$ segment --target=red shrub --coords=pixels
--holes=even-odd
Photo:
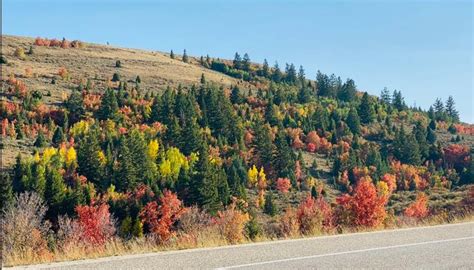
[[[81,237],[83,241],[90,244],[99,246],[103,246],[106,242],[115,232],[114,226],[109,210],[109,206],[106,204],[100,204],[102,205],[92,206],[85,205],[83,206],[76,206],[76,212],[78,216],[76,221],[79,226],[81,233]]]
[[[174,234],[172,227],[182,214],[183,214],[184,210],[182,203],[178,198],[176,194],[170,191],[166,190],[160,200],[160,206],[156,201],[150,202],[144,207],[140,213],[140,217],[143,223],[147,224],[150,231],[157,236],[160,242],[164,242],[170,239]]]
[[[300,225],[300,229],[301,233],[306,234],[312,234],[320,232],[324,229],[332,228],[332,210],[328,203],[321,197],[317,199],[315,199],[308,195],[305,200],[301,202],[299,206],[297,211],[297,215],[298,221]]]
[[[423,193],[419,193],[415,202],[414,202],[407,207],[404,212],[406,216],[410,217],[419,218],[423,218],[427,216],[429,212],[428,210],[427,203],[428,199],[427,196]]]
[[[462,168],[468,167],[470,160],[470,155],[469,148],[470,147],[457,144],[452,144],[447,147],[444,148],[444,159],[448,166],[456,168],[458,170],[462,170]]]
[[[308,143],[306,149],[307,147],[307,151],[313,153],[316,151],[316,145],[312,143]]]
[[[289,190],[291,186],[291,183],[289,179],[287,178],[278,178],[276,184],[276,188],[279,192],[284,193],[288,193]]]

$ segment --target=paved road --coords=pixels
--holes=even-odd
[[[151,254],[125,256],[82,261],[32,266],[24,268],[6,268],[11,269],[106,269],[114,270],[125,269],[317,269],[363,269],[474,269],[474,222],[456,224],[374,232],[280,241],[235,246],[155,253]]]

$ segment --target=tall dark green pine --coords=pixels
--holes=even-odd
[[[83,100],[82,93],[76,90],[74,90],[71,94],[68,99],[65,103],[65,106],[68,112],[68,124],[72,125],[78,121],[83,117],[85,113],[85,109],[83,104]]]
[[[45,147],[47,145],[47,141],[42,131],[40,131],[39,130],[38,135],[34,143],[34,146],[40,148]]]
[[[196,181],[195,185],[199,194],[197,198],[195,198],[200,205],[210,213],[214,215],[220,209],[221,205],[218,188],[219,174],[216,167],[209,162],[208,146],[204,143],[201,147],[199,153],[199,160],[197,163],[197,172],[194,176],[192,181]]]
[[[57,126],[52,139],[53,144],[58,145],[65,141],[65,136],[63,130],[63,128],[61,126]]]
[[[282,81],[283,75],[280,68],[279,67],[278,63],[275,63],[272,74],[272,80],[277,83],[280,83]]]
[[[393,91],[392,100],[392,105],[399,111],[401,111],[405,109],[406,105],[403,97],[401,92],[396,90]]]
[[[272,164],[273,164],[273,168],[276,172],[279,177],[289,177],[292,172],[294,168],[295,162],[295,158],[292,150],[289,145],[285,134],[282,127],[280,127],[275,139],[275,153],[274,158]]]
[[[273,217],[274,216],[278,213],[278,210],[277,206],[274,201],[273,194],[270,190],[266,195],[265,198],[264,210],[263,208],[264,213]]]
[[[451,96],[449,96],[447,101],[446,102],[446,112],[453,122],[459,122],[459,113],[456,109],[455,106],[455,102],[453,97]]]
[[[2,210],[13,201],[13,191],[12,182],[10,176],[7,172],[2,172],[0,176],[0,211]]]
[[[374,121],[375,117],[376,117],[374,108],[369,96],[367,92],[366,91],[363,95],[361,102],[359,106],[358,112],[361,122],[365,124],[368,124]]]
[[[103,96],[101,100],[101,102],[97,115],[100,120],[113,119],[114,119],[117,113],[119,108],[117,98],[114,90],[108,88]]]
[[[338,94],[338,98],[344,101],[349,102],[355,100],[356,96],[356,87],[354,81],[351,79],[347,79],[347,81],[343,84],[341,89]]]
[[[59,214],[63,214],[65,209],[63,209],[63,204],[66,197],[66,185],[63,180],[62,176],[56,168],[49,167],[46,171],[46,181],[45,200],[49,206],[48,210],[47,215],[50,219],[55,219]]]
[[[77,170],[79,174],[84,176],[97,187],[108,188],[106,187],[102,187],[103,169],[100,164],[99,156],[98,154],[101,150],[98,139],[99,135],[97,131],[93,129],[82,139],[77,152],[78,168]]]
[[[266,59],[265,58],[262,66],[262,68],[261,75],[266,78],[269,78],[270,76],[270,69],[268,63]]]
[[[260,118],[257,118],[254,124],[253,129],[255,137],[254,136],[253,142],[255,154],[259,161],[257,166],[263,166],[267,169],[270,168],[273,158],[273,150],[274,152],[270,131],[270,129],[267,124],[266,126]]]
[[[356,109],[353,107],[351,107],[351,108],[348,115],[346,119],[346,123],[353,134],[360,134],[360,119]]]
[[[421,157],[423,158],[427,158],[429,154],[429,145],[427,139],[428,134],[427,133],[427,127],[423,126],[423,125],[420,121],[418,122],[417,122],[413,128],[413,133],[418,144]]]
[[[115,172],[114,184],[118,191],[127,191],[131,187],[136,186],[138,181],[136,169],[133,163],[132,159],[132,155],[125,137],[122,137],[119,142],[117,160],[118,166]]]

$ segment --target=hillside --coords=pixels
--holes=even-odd
[[[2,89],[0,105],[1,125],[2,177],[0,185],[0,208],[5,207],[7,239],[6,251],[8,263],[15,264],[167,249],[177,249],[275,239],[450,222],[472,218],[474,207],[474,126],[460,122],[454,99],[450,97],[445,104],[438,99],[428,111],[407,106],[401,92],[384,89],[379,98],[358,89],[354,80],[318,72],[315,79],[306,77],[303,66],[298,71],[293,63],[283,67],[252,63],[248,55],[235,54],[234,60],[174,55],[71,41],[2,36]]]

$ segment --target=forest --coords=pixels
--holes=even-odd
[[[283,69],[276,63],[270,67],[266,59],[262,64],[253,63],[248,55],[236,53],[232,61],[207,56],[193,57],[184,52],[180,56],[171,51],[168,59],[230,76],[239,83],[228,86],[209,80],[203,72],[198,83],[165,86],[162,91],[149,91],[142,83],[147,77],[124,78],[122,71],[129,65],[123,58],[110,61],[115,70],[100,87],[98,78],[81,76],[61,66],[48,84],[57,85],[66,82],[75,86],[53,105],[44,101],[51,93],[28,87],[24,81],[35,76],[25,63],[24,74],[6,73],[2,78],[3,91],[0,106],[2,143],[30,141],[29,154],[18,154],[13,164],[2,171],[0,190],[6,262],[12,264],[38,262],[151,250],[187,248],[319,235],[447,222],[472,218],[474,202],[474,126],[461,122],[451,95],[445,101],[433,98],[433,104],[428,110],[407,105],[401,91],[384,88],[378,97],[359,90],[355,81],[318,71],[315,76],[306,75],[303,67],[287,63]],[[11,54],[1,54],[2,70],[12,61],[24,63],[42,47],[54,50],[84,50],[88,45],[78,41],[36,39],[28,47],[20,46]]]

